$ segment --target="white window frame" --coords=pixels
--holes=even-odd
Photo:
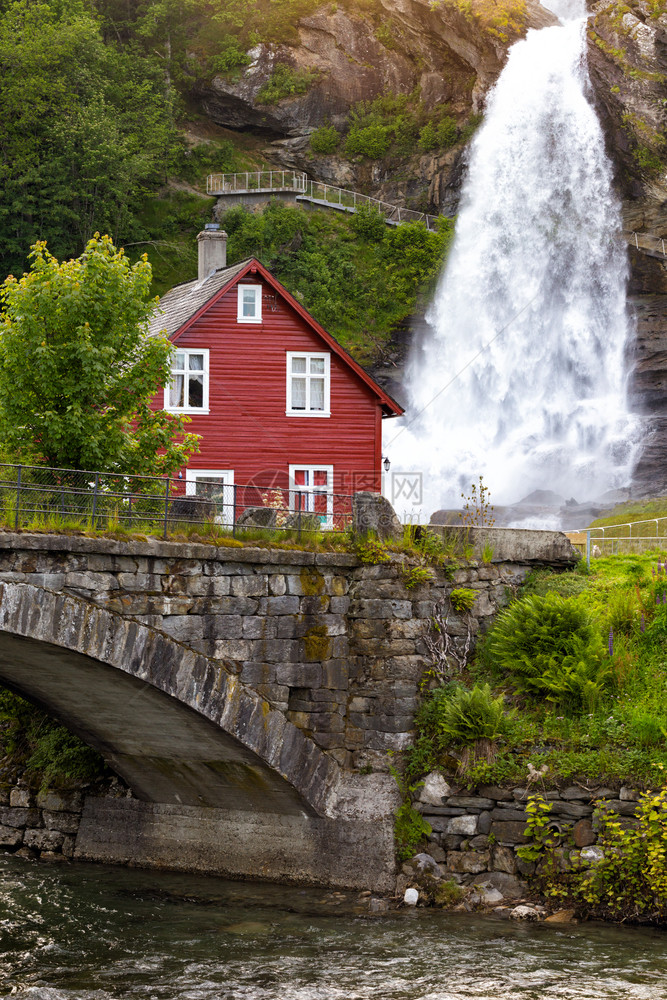
[[[242,323],[253,323],[257,324],[262,322],[262,285],[245,283],[237,285],[237,322]],[[255,307],[256,315],[252,317],[243,315],[243,293],[247,290],[253,290],[255,298]]]
[[[297,492],[306,494],[304,503],[301,508],[302,513],[313,513],[313,493],[324,493],[327,497],[327,511],[326,518],[322,523],[322,528],[330,530],[333,526],[333,486],[334,466],[319,464],[312,465],[296,464],[290,464],[289,471],[290,509],[296,513],[298,509]],[[296,485],[296,475],[299,471],[307,473],[307,479],[312,477],[315,472],[325,472],[327,476],[327,487],[308,485]]]
[[[224,470],[216,469],[193,469],[187,468],[185,474],[186,496],[197,496],[196,485],[198,479],[219,478],[223,480],[222,486],[224,493],[225,505],[223,509],[223,514],[215,517],[215,522],[227,526],[232,526],[234,522],[234,490],[229,488],[234,486],[234,471],[229,469]]]
[[[164,389],[164,408],[167,412],[190,414],[209,414],[209,368],[210,354],[209,349],[201,348],[184,348],[174,345],[172,360],[170,364],[170,375],[169,380]],[[199,354],[204,356],[204,367],[201,372],[203,376],[203,406],[197,407],[185,406],[181,407],[171,406],[169,401],[171,384],[173,373],[173,363],[176,353],[182,353],[186,355],[186,364],[190,354]],[[190,367],[186,367],[183,371],[188,372]]]
[[[287,351],[286,356],[286,415],[301,417],[322,417],[327,418],[331,416],[330,407],[330,363],[331,355],[326,352]],[[310,396],[310,381],[311,376],[309,370],[311,358],[325,361],[324,379],[324,410],[309,410]],[[307,408],[303,410],[292,408],[292,362],[294,358],[306,358],[306,372],[304,376],[296,376],[306,378],[306,392]],[[313,377],[323,377],[319,375]]]

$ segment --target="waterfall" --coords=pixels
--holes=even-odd
[[[537,488],[584,501],[629,481],[637,430],[626,409],[624,352],[629,324],[626,308],[627,256],[619,237],[620,209],[611,187],[612,171],[604,150],[602,130],[590,102],[585,53],[585,19],[581,7],[559,0],[560,25],[531,31],[510,50],[506,66],[488,98],[485,121],[473,141],[454,243],[427,318],[427,334],[415,349],[408,370],[409,403],[405,417],[385,428],[385,451],[396,470],[423,474],[425,515],[439,507],[461,507],[460,495],[482,474],[495,503],[513,503]]]

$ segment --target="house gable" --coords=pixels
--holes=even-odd
[[[232,268],[226,269],[228,276],[227,280],[221,271],[218,277],[219,287],[204,301],[195,299],[195,307],[192,312],[171,335],[170,339],[175,343],[191,330],[221,299],[242,283],[252,284],[253,280],[266,283],[281,300],[296,314],[322,345],[322,349],[327,349],[376,397],[381,407],[383,415],[389,417],[402,415],[404,409],[384,391],[375,381],[351,356],[308,312],[257,259],[251,258]],[[196,284],[204,291],[205,282]],[[164,302],[167,307],[164,311],[168,313],[170,303]],[[214,274],[208,281],[217,278]]]

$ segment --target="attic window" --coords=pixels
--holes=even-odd
[[[237,321],[240,323],[260,323],[262,320],[262,285],[239,284],[238,289],[238,304]]]

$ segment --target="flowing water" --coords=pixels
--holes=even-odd
[[[591,103],[585,56],[585,20],[579,0],[561,0],[554,10],[562,24],[532,32],[512,47],[506,66],[489,96],[484,123],[474,139],[452,251],[428,316],[428,332],[413,356],[408,376],[409,402],[406,419],[388,425],[384,447],[395,469],[423,472],[428,507],[461,506],[460,496],[482,474],[495,502],[511,503],[537,488],[584,500],[629,481],[637,429],[626,411],[624,349],[629,331],[626,303],[626,249],[619,239],[620,210],[611,186],[611,168],[605,153],[602,131]]]
[[[371,1000],[615,1000],[664,1000],[667,996],[667,938],[663,932],[589,924],[562,927],[521,925],[484,918],[422,910],[370,917],[354,895],[336,896],[313,890],[229,882],[219,879],[83,865],[51,866],[0,855],[0,995],[41,1000]]]

